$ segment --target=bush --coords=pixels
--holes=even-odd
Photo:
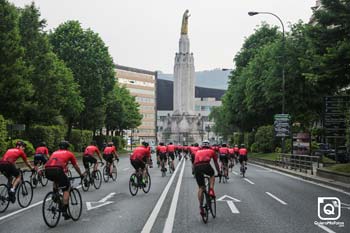
[[[246,146],[246,148],[250,148],[251,146],[254,142],[254,136],[255,136],[253,132],[245,132],[244,135],[244,143]]]
[[[267,153],[273,152],[275,147],[274,144],[274,129],[272,125],[266,125],[268,126],[263,126],[259,127],[256,133],[255,137],[255,141],[257,149],[258,152]]]
[[[6,143],[7,138],[6,121],[2,115],[0,115],[0,155],[2,155],[6,152],[7,146],[7,141]]]
[[[31,156],[34,155],[35,151],[35,150],[32,143],[28,141],[21,139],[13,139],[11,143],[11,147],[13,148],[15,147],[17,142],[19,141],[23,141],[26,145],[25,152],[27,156]]]
[[[57,150],[58,146],[59,143],[64,139],[66,132],[66,131],[65,127],[56,125],[49,126],[39,125],[35,125],[33,126],[27,130],[27,136],[32,143],[36,146],[38,146],[42,141],[46,142],[46,144],[50,152]]]
[[[71,134],[70,143],[71,144],[73,145],[75,150],[73,151],[82,151],[91,143],[93,136],[93,132],[89,130],[83,130],[73,129]]]
[[[112,139],[112,141],[117,148],[119,150],[123,149],[125,147],[126,143],[126,141],[120,136],[113,136]]]
[[[257,143],[253,143],[250,147],[250,151],[253,152],[258,152],[258,147]]]
[[[235,134],[234,132],[233,140],[234,144],[235,144],[239,145],[243,143],[244,139],[244,135],[242,133],[236,132]]]

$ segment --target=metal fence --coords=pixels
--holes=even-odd
[[[302,172],[308,173],[309,170],[313,176],[314,173],[314,169],[319,168],[320,164],[320,157],[318,156],[301,155],[289,154],[278,154],[278,155],[275,161],[276,165],[285,168]]]

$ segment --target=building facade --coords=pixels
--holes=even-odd
[[[120,85],[124,85],[130,92],[131,95],[135,97],[136,100],[139,104],[139,110],[142,117],[142,124],[138,128],[126,131],[126,135],[128,138],[128,145],[132,141],[137,144],[141,143],[142,141],[146,141],[152,144],[156,144],[156,122],[157,118],[156,101],[156,87],[157,73],[152,71],[118,65],[115,65],[116,79]]]

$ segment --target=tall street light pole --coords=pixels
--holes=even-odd
[[[268,12],[248,12],[249,17],[250,16],[253,16],[259,14],[269,14],[275,16],[280,22],[282,26],[283,37],[282,46],[283,51],[282,52],[282,114],[286,113],[285,112],[285,32],[284,25],[282,21],[276,14]]]

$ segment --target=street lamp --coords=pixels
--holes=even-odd
[[[208,134],[207,139],[209,142],[209,137],[210,127],[208,124],[205,128],[205,130],[206,130]]]
[[[284,25],[282,21],[276,14],[268,12],[248,12],[249,17],[250,16],[253,16],[259,14],[269,14],[275,16],[280,22],[282,26],[283,36],[282,47],[283,51],[282,66],[282,114],[284,114],[285,110],[285,32]]]

